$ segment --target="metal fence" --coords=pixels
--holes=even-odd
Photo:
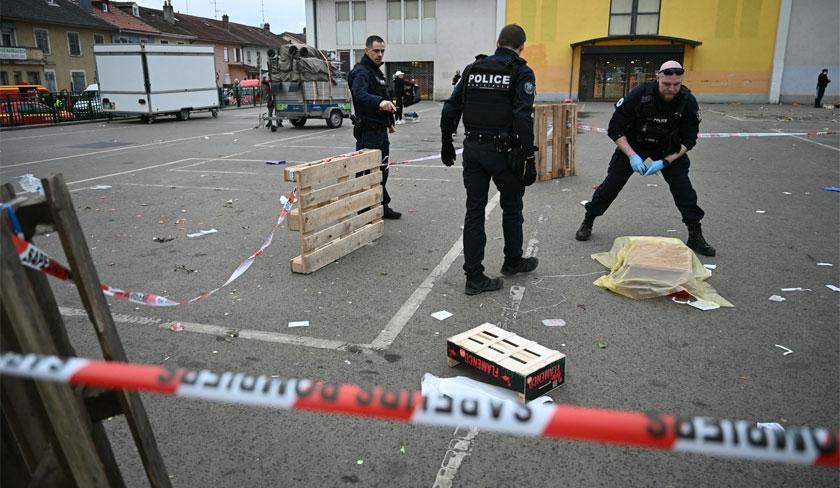
[[[242,87],[237,86],[228,88],[219,88],[219,102],[222,109],[229,107],[258,106],[262,101],[262,90],[258,87]]]

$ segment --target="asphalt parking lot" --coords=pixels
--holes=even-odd
[[[798,425],[840,428],[840,295],[825,286],[840,286],[840,193],[820,189],[840,186],[840,139],[837,135],[702,139],[691,153],[691,177],[706,215],[703,233],[719,254],[701,261],[717,266],[709,283],[736,307],[703,312],[662,298],[636,302],[591,285],[604,269],[589,255],[609,250],[615,237],[634,235],[687,237],[663,178],[634,176],[605,216],[597,220],[591,241],[575,242],[574,233],[584,215],[580,203],[604,177],[613,144],[603,133],[577,134],[577,176],[534,184],[526,191],[524,235],[528,253],[541,259],[534,274],[507,279],[501,291],[465,297],[460,241],[465,195],[458,165],[449,169],[432,157],[439,153],[439,103],[423,102],[416,107],[420,122],[399,126],[391,138],[391,172],[388,188],[403,220],[385,222],[385,236],[310,275],[292,274],[288,261],[299,253],[299,236],[281,227],[268,251],[238,281],[199,304],[162,309],[111,300],[121,338],[132,362],[252,373],[419,390],[422,375],[479,377],[463,367],[446,367],[446,338],[488,321],[567,355],[567,384],[551,394],[556,403]],[[160,120],[149,126],[134,120],[0,132],[0,182],[15,182],[20,175],[64,174],[101,280],[109,285],[186,300],[223,283],[237,265],[262,243],[276,220],[280,196],[294,190],[271,160],[307,162],[354,150],[350,124],[331,130],[321,121],[310,121],[302,128],[283,127],[274,133],[257,126],[258,109],[194,115],[190,121]],[[835,470],[752,462],[576,442],[507,436],[476,430],[428,428],[312,413],[278,411],[142,395],[174,486],[706,486],[839,486],[840,474]],[[840,128],[838,111],[794,106],[703,105],[702,132],[793,132]],[[74,287],[50,280],[74,345],[81,356],[102,357]],[[115,417],[106,424],[128,486],[148,484],[123,419]],[[503,262],[499,199],[490,198],[485,266],[496,277]],[[580,123],[606,128],[612,106],[586,103],[580,106]],[[39,247],[64,260],[56,234],[35,237]],[[542,319],[564,319],[565,327],[543,327]],[[429,315],[442,309],[454,315],[440,322]],[[211,228],[219,232],[194,239],[186,235]],[[169,329],[175,321],[194,325],[178,333]],[[288,328],[288,322],[305,320],[308,328]],[[784,295],[785,302],[768,301],[770,295]],[[792,286],[811,291],[781,292]],[[162,244],[154,237],[174,237]]]

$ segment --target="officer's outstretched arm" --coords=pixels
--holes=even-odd
[[[523,154],[526,159],[533,156],[534,152],[533,111],[533,107],[536,88],[535,87],[535,77],[533,71],[529,69],[525,69],[523,73],[518,77],[515,88],[513,107],[513,129],[519,140],[523,150]]]

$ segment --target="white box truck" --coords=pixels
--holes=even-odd
[[[163,115],[174,115],[180,120],[187,120],[194,111],[209,110],[213,117],[218,117],[219,99],[216,83],[216,72],[213,46],[201,46],[132,44],[117,44],[113,45],[95,45],[94,49],[100,94],[103,110],[118,115],[134,115],[149,123]]]

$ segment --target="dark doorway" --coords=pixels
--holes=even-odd
[[[675,60],[682,63],[683,59],[683,52],[655,53],[612,53],[582,54],[578,96],[579,100],[604,101],[614,101],[621,98],[634,88],[645,81],[654,79],[658,67],[667,60]]]
[[[414,80],[418,85],[420,89],[421,99],[426,100],[431,100],[434,92],[434,62],[386,62],[386,74],[390,83],[393,84],[393,76],[396,71],[402,71],[405,75],[406,79]]]

